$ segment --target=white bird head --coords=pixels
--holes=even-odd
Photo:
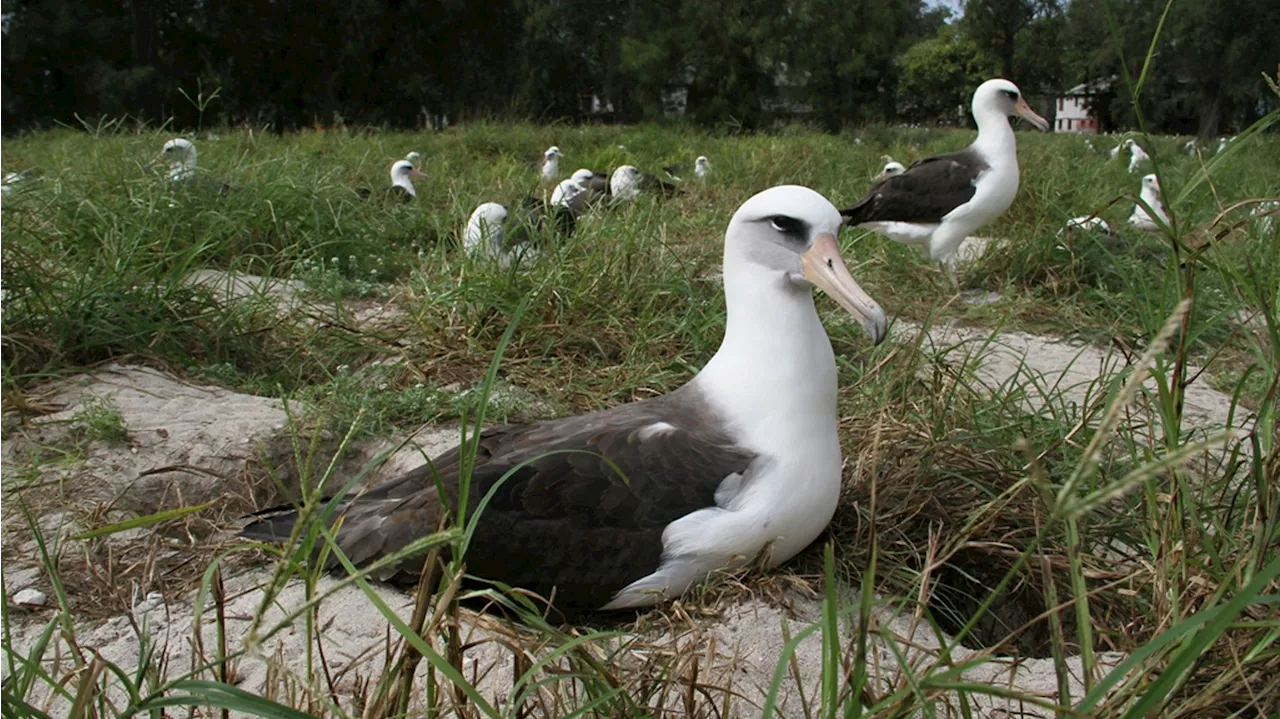
[[[881,182],[889,178],[904,173],[906,168],[900,163],[889,158],[885,158],[888,160],[878,175],[873,178],[873,182]]]
[[[972,102],[972,112],[976,119],[986,116],[994,112],[1006,117],[1018,116],[1026,120],[1042,132],[1049,130],[1049,123],[1029,107],[1018,87],[1010,81],[997,78],[982,83],[974,92]]]
[[[1159,198],[1161,189],[1157,175],[1153,174],[1147,174],[1142,179],[1142,192],[1144,196],[1149,193],[1153,196]]]
[[[594,175],[593,171],[584,168],[580,168],[573,173],[570,179],[578,183],[583,185],[592,179]]]
[[[416,168],[408,160],[399,160],[392,164],[390,171],[390,175],[393,186],[399,186],[403,188],[412,195],[416,196],[416,191],[413,184],[413,178],[427,178],[426,174]]]
[[[695,167],[704,168],[709,167],[709,159],[705,156],[698,156],[695,161]]]
[[[544,159],[550,160],[554,158],[558,158],[563,156],[561,150],[556,146],[552,146],[544,152]]]
[[[610,192],[615,200],[630,200],[638,196],[640,191],[640,173],[636,167],[629,165],[622,165],[615,169],[610,178]]]
[[[778,278],[794,287],[806,290],[816,285],[856,318],[877,344],[886,334],[887,320],[881,307],[864,292],[850,274],[840,255],[837,238],[842,219],[836,207],[822,195],[806,187],[787,185],[765,190],[748,199],[735,213],[726,232],[725,259],[726,287],[731,280],[730,276],[740,274],[770,282]]]
[[[472,253],[482,248],[487,252],[496,254],[501,248],[505,232],[505,226],[509,213],[506,207],[498,203],[486,202],[478,206],[473,212],[464,231],[463,243],[465,251]]]
[[[197,152],[194,144],[189,140],[182,138],[175,138],[165,142],[160,155],[170,164],[169,180],[184,180],[194,176],[197,162]]]

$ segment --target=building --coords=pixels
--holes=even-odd
[[[1056,132],[1070,132],[1094,134],[1100,130],[1097,116],[1089,107],[1090,99],[1107,89],[1103,83],[1083,83],[1072,88],[1057,97],[1056,102],[1054,128]]]

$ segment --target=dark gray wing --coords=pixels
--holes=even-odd
[[[890,177],[874,187],[868,194],[852,207],[841,211],[847,225],[857,225],[867,222],[886,221],[936,223],[955,208],[969,201],[976,192],[975,180],[988,167],[977,153],[967,150],[923,159],[914,163],[902,174]]]
[[[587,184],[588,189],[594,197],[600,195],[609,196],[611,192],[608,174],[595,171],[593,171],[593,175]]]
[[[407,203],[415,200],[415,196],[410,194],[406,189],[398,185],[392,185],[388,190],[387,196],[390,202],[394,202]]]
[[[715,491],[727,476],[744,474],[754,455],[733,443],[689,387],[669,395],[586,415],[528,425],[490,429],[481,434],[467,502],[471,510],[508,471],[528,461],[499,487],[479,520],[466,560],[469,574],[553,596],[560,611],[597,610],[628,584],[655,571],[661,562],[662,534],[667,524],[696,510],[715,505]],[[444,502],[429,464],[353,498],[346,506],[337,542],[356,564],[365,564],[432,532],[444,507],[456,508],[461,457],[458,447],[433,460]],[[257,521],[242,532],[246,536],[271,540],[287,535],[293,521],[281,515]],[[421,568],[422,557],[404,563],[384,579],[416,582]],[[665,432],[653,428],[657,421],[674,426]]]

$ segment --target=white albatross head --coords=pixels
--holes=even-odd
[[[391,166],[390,175],[393,186],[398,186],[404,189],[412,196],[416,197],[416,190],[413,183],[413,178],[426,178],[427,175],[413,166],[408,160],[398,160]]]
[[[640,191],[640,171],[632,165],[622,165],[615,169],[610,178],[610,191],[615,200],[628,200],[636,198]]]
[[[887,333],[887,319],[881,307],[861,289],[849,272],[839,253],[837,237],[842,220],[839,210],[826,198],[808,187],[785,185],[765,190],[748,199],[735,213],[726,232],[724,273],[727,294],[731,284],[742,282],[772,282],[780,275],[785,287],[806,291],[816,285],[856,319],[878,345]]]
[[[463,242],[464,249],[469,255],[481,251],[488,255],[497,256],[501,251],[505,234],[505,226],[509,213],[505,206],[494,202],[486,202],[478,206],[473,212],[464,231]]]
[[[695,176],[700,177],[706,177],[711,171],[709,160],[706,156],[698,156],[695,161]]]
[[[1006,118],[1016,116],[1021,117],[1043,132],[1049,130],[1049,123],[1042,117],[1033,111],[1024,99],[1020,90],[1013,82],[999,78],[986,81],[975,90],[972,100],[972,113],[981,130],[984,124],[994,117]]]
[[[873,182],[878,183],[886,180],[891,177],[902,174],[906,169],[902,163],[898,162],[887,156],[882,157],[886,162],[880,173],[873,178]]]
[[[553,192],[550,203],[554,207],[566,207],[576,215],[583,209],[583,204],[588,188],[587,183],[593,176],[592,170],[584,169],[579,169],[569,178],[559,183]]]
[[[160,155],[169,163],[170,170],[168,176],[170,180],[177,181],[187,180],[194,176],[197,164],[197,152],[194,144],[189,140],[182,138],[175,138],[165,142]]]

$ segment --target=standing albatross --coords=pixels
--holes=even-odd
[[[847,224],[874,230],[900,243],[917,246],[931,259],[949,264],[967,236],[995,219],[1011,205],[1019,185],[1015,135],[1007,118],[1016,115],[1026,119],[1042,131],[1048,130],[1048,123],[1028,106],[1015,84],[1002,78],[985,81],[975,90],[972,100],[972,113],[978,127],[978,136],[970,146],[961,151],[918,160],[902,173],[888,177],[850,208],[841,211]]]
[[[470,479],[468,519],[490,489],[493,497],[478,516],[465,561],[469,574],[551,596],[561,614],[642,607],[679,595],[717,568],[746,564],[768,546],[770,567],[793,557],[823,531],[835,511],[841,489],[842,459],[837,423],[837,371],[832,348],[815,308],[812,287],[816,284],[859,321],[877,343],[886,335],[886,318],[880,307],[858,287],[839,255],[837,237],[842,221],[836,207],[813,189],[782,185],[754,195],[736,211],[726,231],[723,264],[727,319],[722,345],[705,366],[685,385],[665,395],[584,415],[520,426],[496,427],[482,431]],[[414,471],[339,502],[334,517],[342,517],[335,542],[356,566],[364,566],[434,531],[442,513],[453,508],[459,494],[462,449],[454,448]],[[290,510],[261,516],[242,531],[245,537],[277,541],[289,537],[298,515]],[[417,581],[424,560],[419,555],[378,575],[383,581]]]

